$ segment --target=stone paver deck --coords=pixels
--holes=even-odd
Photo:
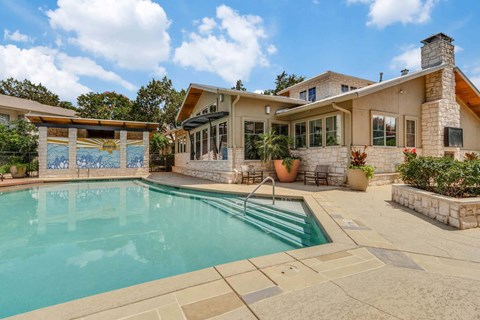
[[[277,194],[282,197],[302,197],[333,239],[334,243],[244,260],[155,281],[90,297],[16,316],[11,319],[118,319],[127,320],[192,319],[480,319],[480,229],[456,230],[392,203],[390,199],[390,186],[372,187],[366,192],[355,192],[345,189],[295,184],[277,184]],[[192,188],[221,190],[225,192],[250,192],[255,186],[237,185],[224,185],[174,174],[153,174],[150,179],[166,184]],[[267,196],[271,191],[271,186],[265,185],[259,191]]]

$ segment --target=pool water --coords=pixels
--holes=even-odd
[[[87,296],[233,261],[329,242],[322,230],[304,210],[302,202],[280,201],[273,207],[260,200],[250,203],[247,215],[243,216],[243,201],[240,197],[215,193],[207,193],[167,187],[136,180],[66,183],[34,187],[17,191],[0,192],[0,318],[25,312]]]

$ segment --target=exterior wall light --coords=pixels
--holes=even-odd
[[[266,114],[270,114],[270,105],[266,105],[265,108],[265,112]]]

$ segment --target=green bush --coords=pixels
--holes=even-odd
[[[455,160],[450,158],[418,157],[400,165],[398,169],[404,182],[414,187],[452,197],[468,197],[480,195],[480,160],[462,161]]]

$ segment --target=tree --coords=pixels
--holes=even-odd
[[[156,153],[161,151],[161,153],[165,155],[170,145],[170,140],[164,135],[160,133],[156,132],[150,141],[150,150],[152,153]]]
[[[130,116],[130,120],[149,122],[161,122],[161,117],[162,111],[169,103],[171,99],[172,91],[174,91],[172,81],[165,76],[162,80],[158,80],[152,79],[146,86],[142,86],[137,92],[137,96],[133,104]]]
[[[170,99],[163,109],[161,115],[159,123],[165,128],[168,128],[177,124],[175,119],[178,112],[181,106],[186,95],[186,91],[183,89],[177,92],[174,88],[170,95]]]
[[[232,90],[247,91],[247,90],[244,86],[242,80],[238,79],[235,86],[231,88]]]
[[[280,91],[296,84],[305,80],[305,76],[300,76],[293,74],[289,75],[284,70],[281,74],[277,75],[275,82],[275,89],[271,89],[265,90],[263,94],[268,95],[275,95]]]
[[[36,84],[26,79],[22,81],[17,80],[13,78],[8,78],[8,79],[0,81],[0,94],[8,95],[14,97],[32,100],[43,104],[62,107],[64,108],[76,110],[70,102],[64,101],[60,101],[59,96],[51,91],[41,84]]]
[[[84,118],[106,119],[119,120],[124,120],[129,119],[132,107],[132,101],[126,96],[113,92],[96,93],[92,92],[80,95],[77,99],[77,103],[79,107],[77,115]]]

